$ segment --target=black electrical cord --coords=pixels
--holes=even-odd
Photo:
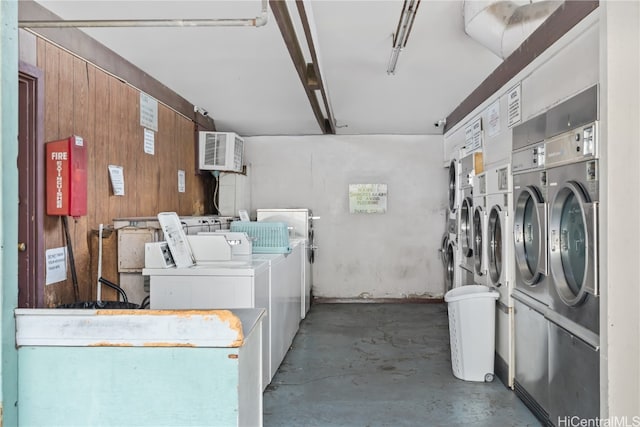
[[[113,289],[117,291],[122,297],[124,302],[128,304],[128,299],[126,294],[122,288],[116,284],[102,277],[101,276],[98,280],[100,283],[104,284]]]
[[[62,216],[62,222],[65,235],[66,242],[69,259],[70,269],[71,267],[72,281],[75,301],[77,302],[80,300],[79,293],[79,289],[74,257],[73,252],[73,248],[71,240],[69,231],[68,220],[66,216]]]
[[[140,309],[144,309],[148,307],[149,307],[150,303],[150,296],[146,296],[142,301],[140,305]]]

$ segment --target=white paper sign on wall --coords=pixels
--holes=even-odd
[[[178,170],[178,192],[183,194],[186,190],[185,175],[185,171],[183,170]]]
[[[486,127],[488,137],[493,137],[500,133],[500,100],[498,99],[488,107],[486,111],[487,123]]]
[[[157,132],[158,130],[158,104],[157,100],[150,96],[142,92],[140,94],[140,125],[146,128],[152,129]]]
[[[508,117],[508,127],[510,128],[521,122],[521,84],[518,84],[507,93]]]
[[[46,276],[45,283],[48,285],[66,280],[67,276],[66,265],[66,247],[47,249],[45,253],[46,263]]]
[[[113,194],[117,196],[125,196],[125,186],[123,168],[122,166],[108,165],[108,168],[113,191]]]
[[[351,214],[363,213],[367,214],[378,213],[386,214],[387,208],[387,184],[349,184],[349,208]]]
[[[154,131],[146,128],[144,130],[144,152],[148,154],[154,155],[155,149],[155,135]]]
[[[482,149],[484,143],[483,138],[482,117],[479,117],[466,128],[465,129],[465,145],[462,156],[465,156],[469,154]]]

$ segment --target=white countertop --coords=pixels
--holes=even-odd
[[[116,347],[241,347],[245,338],[266,312],[262,308],[243,308],[243,309],[221,310],[103,310],[77,309],[16,309],[16,342],[18,346],[58,346],[75,347],[79,346]]]

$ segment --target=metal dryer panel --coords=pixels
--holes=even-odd
[[[599,153],[598,132],[598,127],[596,121],[589,124],[562,134],[550,139],[545,142],[545,164],[547,168],[598,158]]]

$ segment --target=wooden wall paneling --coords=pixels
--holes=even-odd
[[[59,88],[58,84],[60,72],[60,50],[48,44],[46,44],[43,53],[43,57],[45,80],[45,101],[44,110],[45,114],[44,127],[44,141],[51,141],[57,138],[59,134],[59,110],[58,106],[59,98],[58,94]],[[58,248],[64,246],[64,239],[62,231],[62,223],[59,217],[46,215],[44,218],[45,248],[48,249]],[[57,290],[65,287],[66,282],[62,282],[49,285],[45,285],[44,294],[44,302],[45,306],[50,307],[62,302],[62,295],[59,296]]]
[[[109,77],[109,137],[107,143],[107,164],[119,166],[123,166],[123,142],[124,138],[123,131],[123,125],[126,119],[126,108],[124,104],[124,98],[123,83],[113,77]],[[108,207],[109,217],[108,221],[111,222],[114,218],[118,218],[122,217],[121,212],[122,199],[127,196],[127,181],[132,177],[128,175],[131,171],[124,170],[125,196],[115,196],[112,191],[110,193]]]
[[[89,149],[93,142],[94,124],[91,119],[89,112],[90,101],[89,96],[90,88],[88,67],[86,61],[73,56],[73,134],[80,136],[84,139],[85,149]],[[80,300],[89,300],[91,296],[90,270],[89,233],[88,219],[86,215],[78,218],[74,218],[72,232],[74,254],[79,287]],[[87,188],[89,188],[89,182],[86,182]],[[91,157],[87,156],[87,160]]]
[[[45,141],[51,141],[75,134],[83,137],[87,145],[88,159],[87,195],[88,211],[86,217],[70,221],[73,247],[82,299],[95,299],[95,268],[93,242],[99,224],[110,225],[114,218],[129,216],[154,216],[161,211],[175,211],[183,215],[203,214],[204,184],[196,174],[196,135],[194,122],[162,104],[158,106],[159,131],[155,133],[155,155],[144,154],[144,132],[139,123],[139,91],[114,77],[42,39],[37,40],[37,64],[45,73]],[[67,281],[45,287],[45,306],[52,306],[73,301],[73,288],[69,269]],[[66,246],[61,222],[58,216],[45,216],[45,248],[53,248]],[[124,166],[125,196],[113,196],[107,167],[110,164]],[[185,170],[186,193],[177,193],[177,169]],[[112,267],[117,265],[117,256],[113,255],[111,260],[102,259]],[[109,279],[117,281],[117,276]]]
[[[109,216],[109,202],[111,195],[111,189],[107,167],[108,163],[110,116],[110,98],[109,93],[111,77],[100,70],[96,70],[95,73],[95,118],[94,144],[93,173],[95,180],[92,193],[96,196],[93,202],[94,216],[96,225],[102,224],[109,224],[113,221]]]
[[[58,103],[57,101],[58,108],[59,132],[57,139],[71,136],[74,132],[74,105],[75,101],[74,92],[74,57],[66,51],[60,50],[59,55]]]
[[[58,111],[59,49],[49,43],[43,44],[38,44],[39,48],[38,56],[43,59],[40,62],[44,73],[45,87],[45,103],[44,108],[45,118],[44,141],[51,141],[58,137],[59,133]],[[64,243],[62,235],[60,217],[54,216],[44,215],[44,224],[45,248],[49,249],[63,246]],[[52,296],[49,291],[48,285],[45,289],[44,300],[46,305],[50,305],[49,300]]]
[[[53,140],[58,137],[58,106],[59,56],[60,50],[54,46],[47,43],[44,47],[42,54],[44,58],[44,63],[42,68],[45,75],[45,141]]]
[[[53,139],[59,139],[66,138],[76,133],[74,122],[74,113],[76,100],[74,91],[75,87],[74,82],[74,57],[69,53],[63,50],[59,50],[58,100],[57,98],[58,120],[58,135]],[[78,255],[82,258],[80,249],[77,244],[78,238],[75,228],[75,221],[71,219],[68,220],[71,244],[73,249],[74,261],[72,266],[70,257],[67,266],[67,281],[51,288],[56,294],[57,304],[74,302],[75,298],[72,276],[72,268],[75,267],[79,285],[82,275],[82,263],[79,262]],[[63,230],[62,222],[60,220],[59,227]],[[66,239],[63,239],[64,244],[67,245]]]
[[[94,68],[95,113],[93,155],[92,160],[94,181],[91,189],[92,197],[92,213],[94,230],[90,230],[91,266],[90,282],[94,283],[97,279],[98,235],[96,231],[101,223],[106,227],[112,224],[108,209],[111,196],[111,186],[107,167],[109,163],[110,111],[110,81],[112,77],[100,70]],[[115,233],[109,233],[105,232],[103,236],[103,276],[115,283],[119,283],[117,272],[117,242]],[[107,287],[102,286],[102,300],[117,300],[116,292]],[[95,284],[92,288],[92,299],[97,298],[97,287]]]
[[[137,173],[138,197],[136,201],[137,216],[153,216],[157,214],[158,210],[158,189],[159,169],[156,165],[159,157],[160,152],[158,148],[158,133],[154,132],[155,143],[154,154],[148,154],[144,152],[143,140],[144,136],[144,128],[139,125],[139,112],[137,114],[138,122],[137,126],[139,130],[139,153]],[[138,99],[137,108],[139,109],[139,94]]]
[[[180,162],[180,148],[178,144],[178,131],[176,113],[168,108],[163,106],[167,120],[167,125],[170,131],[170,147],[169,152],[170,156],[167,160],[167,167],[168,173],[166,177],[166,185],[167,191],[171,205],[171,210],[180,213],[179,196],[177,185],[177,173]]]
[[[196,142],[195,135],[195,123],[185,118],[182,118],[183,124],[183,146],[184,158],[187,169],[185,170],[186,178],[186,188],[187,200],[189,204],[192,215],[203,215],[205,212],[205,202],[202,189],[202,182],[196,173],[196,153],[195,146]]]
[[[81,62],[86,75],[87,85],[87,96],[86,115],[88,123],[86,142],[87,156],[87,227],[90,229],[97,228],[96,211],[96,195],[95,191],[96,185],[95,160],[96,156],[96,86],[95,77],[96,71],[95,67],[82,60]]]
[[[122,91],[123,99],[123,103],[122,107],[124,114],[122,125],[122,141],[121,145],[122,155],[122,166],[124,167],[126,182],[126,191],[120,213],[122,217],[132,217],[137,215],[136,202],[139,193],[137,179],[137,160],[141,155],[140,142],[137,136],[136,131],[139,126],[138,114],[135,108],[139,99],[139,91],[128,85],[123,85]]]
[[[159,153],[157,166],[159,173],[158,207],[160,212],[174,211],[178,212],[177,199],[177,185],[175,177],[177,176],[177,167],[175,163],[175,155],[174,136],[175,128],[174,113],[163,105],[159,105],[158,111],[159,117],[158,131],[159,147]]]
[[[178,211],[180,215],[193,215],[192,202],[190,195],[191,189],[187,180],[187,176],[192,170],[191,164],[192,162],[187,159],[188,153],[186,152],[188,143],[186,132],[185,119],[180,115],[174,112],[175,120],[175,143],[177,158],[178,160],[177,169],[185,172],[185,192],[183,193],[177,192],[178,204]],[[177,170],[176,172],[176,186],[177,184]]]

